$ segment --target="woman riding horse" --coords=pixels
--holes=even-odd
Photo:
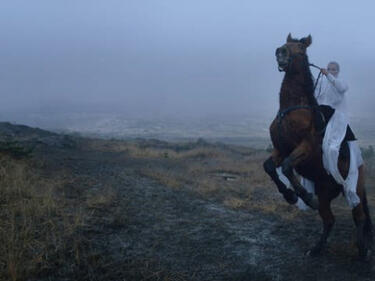
[[[289,204],[295,204],[299,197],[313,209],[318,209],[323,222],[323,232],[318,242],[308,253],[312,255],[319,255],[324,248],[334,223],[334,218],[330,205],[331,201],[343,191],[343,185],[336,182],[334,178],[324,169],[322,148],[323,138],[322,130],[316,121],[319,119],[320,113],[317,101],[314,95],[314,84],[310,70],[306,50],[312,41],[311,35],[299,40],[293,39],[289,33],[286,44],[276,50],[276,54],[279,70],[285,72],[279,96],[280,107],[277,115],[270,127],[270,134],[274,149],[271,157],[264,162],[264,168]],[[364,175],[363,168],[358,168],[358,180],[355,188],[360,201],[352,210],[353,217],[357,227],[357,234],[359,254],[361,258],[367,258],[372,238],[372,225],[369,213],[364,185]],[[339,156],[337,166],[342,178],[346,179],[349,173],[350,159],[347,154]],[[295,175],[294,171],[314,183],[318,203],[312,193],[307,192]],[[294,190],[288,189],[280,179],[276,171],[276,167],[281,167],[283,173],[293,186]]]

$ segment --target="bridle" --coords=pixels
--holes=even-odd
[[[288,45],[286,44],[284,44],[284,45],[277,49],[276,50],[275,55],[277,56],[279,48],[280,49],[285,48],[287,50],[288,54],[288,58],[286,67],[281,68],[279,65],[278,67],[279,72],[287,72],[291,63],[293,58],[297,55],[307,55],[304,53],[298,53],[292,54],[292,53]]]
[[[278,50],[285,47],[286,51],[287,49],[288,55],[287,63],[286,67],[280,68],[282,67],[278,66],[278,70],[281,72],[287,72],[291,63],[293,58],[298,54],[301,54],[301,53],[290,55],[292,53],[288,45],[286,44],[283,45],[283,46],[277,49],[275,54],[277,57],[277,54]],[[319,72],[317,80],[315,81],[314,88],[314,92],[316,88],[319,80],[321,77],[321,72]],[[322,68],[312,63],[309,63],[309,66],[316,68],[320,70]],[[303,55],[305,55],[306,54],[302,54]]]

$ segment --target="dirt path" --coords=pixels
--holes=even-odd
[[[356,255],[348,250],[352,232],[350,217],[338,222],[332,235],[332,242],[335,248],[334,253],[329,250],[320,258],[305,257],[304,253],[318,237],[320,222],[313,214],[307,213],[300,219],[293,221],[282,220],[279,216],[256,211],[252,212],[227,208],[218,202],[205,200],[187,189],[174,190],[140,174],[137,169],[150,163],[146,160],[136,160],[127,158],[125,154],[86,151],[63,156],[54,161],[58,169],[58,162],[71,171],[75,178],[77,187],[88,181],[97,183],[95,187],[99,193],[109,187],[116,190],[117,201],[127,203],[116,207],[127,216],[124,224],[105,223],[113,213],[94,212],[91,221],[96,223],[86,230],[86,234],[97,248],[100,255],[106,255],[119,266],[127,265],[124,275],[112,276],[110,280],[334,280],[374,280],[375,273],[374,262],[364,264],[356,261]],[[149,270],[155,273],[148,278],[137,279],[137,266],[148,264],[161,270]]]

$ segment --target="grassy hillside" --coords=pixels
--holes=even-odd
[[[245,147],[208,143],[203,140],[180,144],[151,140],[124,141],[76,138],[29,131],[20,138],[13,134],[11,146],[4,146],[0,153],[0,280],[229,280],[240,280],[239,273],[252,276],[253,280],[287,280],[290,262],[317,238],[320,227],[320,220],[317,213],[300,211],[296,208],[285,203],[263,171],[262,164],[270,152]],[[346,276],[350,259],[356,255],[356,248],[349,238],[353,229],[350,211],[342,197],[333,204],[338,223],[336,237],[329,250],[328,266],[321,268],[320,275],[330,274],[332,268],[338,268],[341,276]],[[363,148],[368,174],[367,179],[370,207],[375,207],[374,178],[374,155],[371,147]],[[368,280],[354,270],[348,278],[359,280]],[[302,266],[293,275],[297,280],[306,274]],[[278,242],[280,252],[275,253],[272,246],[267,253],[268,245]],[[261,244],[264,248],[258,252],[249,250]],[[288,239],[293,239],[295,250],[287,243]],[[274,271],[265,270],[265,260]],[[290,255],[282,247],[290,247]],[[313,275],[305,280],[317,280]]]

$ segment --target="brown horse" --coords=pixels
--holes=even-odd
[[[323,231],[319,240],[313,248],[306,253],[310,255],[319,255],[325,247],[328,237],[334,223],[334,217],[331,210],[330,204],[333,199],[338,196],[343,189],[342,185],[337,184],[331,175],[324,169],[322,157],[322,142],[323,136],[317,126],[316,117],[320,114],[318,105],[314,95],[314,85],[306,51],[312,40],[311,36],[306,37],[299,40],[293,39],[289,33],[286,43],[275,51],[279,69],[285,73],[280,92],[280,107],[277,115],[270,127],[270,134],[274,149],[271,157],[264,162],[264,169],[270,176],[288,203],[292,204],[296,203],[299,197],[313,209],[318,209],[323,222]],[[353,208],[352,213],[357,229],[357,243],[360,257],[364,259],[369,256],[372,238],[372,225],[367,202],[364,184],[364,170],[362,165],[359,169],[359,176],[356,190],[360,200],[360,204]],[[349,170],[350,158],[348,153],[340,153],[338,167],[341,174],[345,180]],[[318,198],[317,202],[314,196],[305,190],[296,176],[294,170],[299,174],[315,183],[315,193]],[[279,165],[295,190],[288,189],[279,178],[276,169]]]

